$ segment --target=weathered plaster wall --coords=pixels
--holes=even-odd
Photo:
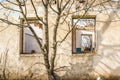
[[[103,75],[110,76],[108,75],[120,76],[119,71],[120,63],[119,56],[120,58],[119,52],[120,54],[120,37],[119,33],[120,27],[119,28],[120,22],[116,20],[119,20],[118,13],[111,12],[110,16],[107,16],[100,14],[97,16],[98,21],[96,25],[97,29],[97,54],[95,54],[93,60],[94,58],[94,65],[93,63],[94,67],[95,73],[97,73],[101,75]],[[102,22],[99,21],[103,19],[104,20],[105,20],[105,22],[102,23]],[[114,22],[110,22],[109,21],[112,21]],[[106,21],[108,21],[109,22],[107,22]]]
[[[78,78],[85,74],[91,73],[89,74],[93,77],[102,76],[108,77],[111,76],[120,76],[120,69],[119,71],[120,65],[120,39],[120,26],[119,28],[120,22],[118,21],[110,22],[108,21],[115,20],[119,20],[119,19],[115,13],[113,12],[110,13],[110,16],[109,16],[104,12],[100,13],[91,11],[86,14],[91,15],[96,15],[96,53],[94,54],[72,54],[72,40],[71,33],[63,43],[59,44],[57,54],[58,52],[57,56],[55,66],[56,64],[56,69],[63,66],[65,67],[60,71],[58,73],[59,75],[65,77],[63,78],[71,77]],[[0,69],[1,75],[3,69],[6,68],[6,73],[10,75],[7,76],[12,76],[12,78],[21,77],[32,77],[33,79],[39,76],[41,77],[39,78],[46,78],[45,74],[46,74],[44,66],[41,64],[45,61],[43,61],[43,56],[40,54],[20,54],[20,38],[21,40],[20,33],[20,28],[19,28],[15,26],[4,24],[4,26],[3,27],[3,23],[0,23]],[[71,28],[72,27],[67,24],[69,23],[60,24],[60,25],[58,33],[58,40],[61,40],[69,30],[69,28]],[[50,46],[52,43],[52,37],[54,22],[56,15],[51,11],[50,10],[49,16],[50,22],[49,20],[50,40]],[[33,17],[35,16],[33,8],[28,4],[30,4],[28,1],[27,6],[28,10],[28,14],[27,17]],[[43,11],[44,11],[43,7],[39,7],[38,10],[37,8],[39,16],[44,18],[44,14]],[[71,16],[66,20],[69,22],[71,22]],[[38,5],[41,3],[37,2],[34,4]],[[13,15],[12,19],[16,19]],[[18,23],[20,19],[18,18]],[[4,31],[3,29],[6,27],[6,28]],[[51,52],[52,54],[52,50],[51,48]],[[82,11],[81,13],[78,14],[82,14]],[[18,16],[22,17],[21,15]],[[6,61],[6,65],[5,63]]]

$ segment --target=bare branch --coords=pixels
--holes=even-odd
[[[72,4],[71,3],[69,8],[68,6],[68,10],[66,15],[65,16],[65,17],[61,23],[62,24],[63,24],[65,20],[66,20],[69,15],[69,13],[71,9],[72,5],[73,6],[74,2],[73,0]],[[63,14],[63,16],[64,16],[64,15]],[[62,16],[61,15],[61,17],[62,17]]]
[[[0,22],[1,21],[8,24],[14,25],[20,27],[21,27],[21,24],[16,24],[13,22],[9,21],[5,19],[0,18]]]
[[[32,27],[28,27],[32,32],[34,35],[39,45],[39,46],[42,50],[42,52],[46,52],[45,51],[40,41],[39,40],[39,39]],[[25,15],[20,2],[19,0],[17,0],[17,1],[19,5],[19,7],[25,20],[28,26],[31,26],[28,21],[26,15]]]
[[[37,62],[33,64],[32,64],[29,68],[24,71],[27,71],[31,69],[31,68],[37,64],[41,64],[45,66],[45,64],[41,62]]]
[[[33,2],[33,0],[30,0],[35,12],[35,14],[39,21],[40,20],[45,26],[45,23],[43,21],[43,19],[42,21],[38,15],[37,11]]]
[[[60,70],[62,69],[70,67],[71,66],[62,66],[53,70],[57,72],[60,71],[66,71],[64,70]]]
[[[14,5],[18,6],[19,5],[9,0],[5,0],[8,2]]]
[[[73,30],[75,26],[79,21],[81,18],[82,17],[80,17],[77,22],[73,25],[72,29],[67,33],[61,41],[57,41],[57,43],[60,42],[58,43],[62,43]],[[91,7],[93,4],[95,0],[90,4],[90,5],[85,11],[85,13],[81,16],[83,17]]]
[[[0,4],[1,6],[6,9],[18,12],[22,13],[18,10],[16,10],[9,7],[4,6],[1,2]]]
[[[102,3],[104,4],[105,3],[111,2],[108,0],[106,1],[104,1],[100,3],[94,5],[90,5],[89,9],[90,8],[92,8],[98,6]],[[69,15],[72,14],[85,10],[86,9],[80,9],[82,10],[79,10],[69,13]],[[87,9],[89,8],[85,8]],[[65,14],[64,16],[66,16]],[[96,0],[94,0],[94,1],[95,1]]]
[[[22,3],[25,4],[25,15],[27,15],[27,7],[25,1]]]
[[[59,0],[56,0],[57,8],[59,14],[59,10],[61,9],[59,5]]]
[[[60,9],[62,6],[63,0],[61,0],[60,3]]]
[[[69,0],[68,0],[61,10],[63,11],[69,3],[71,1]]]
[[[7,29],[8,27],[3,28],[5,29],[0,30],[0,32],[1,32]]]
[[[43,5],[46,6],[44,1],[42,0]]]
[[[57,13],[58,15],[58,11],[56,11],[52,6],[52,1],[54,0],[51,0],[49,4],[49,5],[53,12]]]

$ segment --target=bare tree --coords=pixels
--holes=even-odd
[[[83,10],[86,11],[83,13],[83,17],[86,14],[89,9],[92,10],[92,8],[97,7],[95,6],[100,6],[104,7],[104,4],[110,2],[110,0],[101,0],[98,4],[92,5],[97,1],[95,0],[41,0],[38,2],[43,4],[41,5],[44,6],[44,20],[41,20],[41,19],[38,14],[37,10],[37,6],[35,6],[34,1],[35,0],[28,0],[30,1],[30,5],[33,7],[35,16],[36,16],[38,20],[40,20],[43,24],[45,28],[45,44],[43,45],[40,41],[37,35],[33,29],[34,28],[28,27],[31,30],[34,35],[34,36],[38,43],[40,48],[41,48],[42,52],[42,53],[44,56],[44,64],[46,68],[49,80],[56,80],[57,78],[57,74],[55,72],[55,62],[57,51],[58,44],[60,44],[65,41],[65,40],[72,31],[74,28],[73,26],[71,29],[71,26],[63,38],[62,38],[59,42],[57,38],[58,36],[59,24],[62,24],[66,22],[68,23],[66,19],[67,19],[69,15],[72,15],[77,13]],[[24,20],[26,21],[27,25],[28,26],[31,26],[30,23],[27,18],[27,10],[28,12],[26,5],[26,0],[23,0],[21,3],[21,0],[17,0],[13,2],[14,1],[8,0],[6,0],[6,3],[4,3],[0,2],[1,8],[0,10],[5,9],[9,11],[9,13],[12,11],[16,12],[23,16]],[[56,16],[56,18],[53,29],[53,42],[52,46],[48,45],[50,44],[49,34],[50,36],[49,29],[49,23],[50,19],[48,18],[49,16],[49,10],[52,10]],[[11,22],[9,19],[9,17],[11,14],[6,14],[4,18],[0,18],[0,22],[1,21],[8,24],[17,26],[21,28],[27,27],[26,26],[26,25],[17,23],[15,22]],[[10,4],[18,7],[20,9],[11,8],[11,7],[4,5],[6,4]],[[54,52],[50,53],[50,47],[52,47],[53,51]],[[75,26],[79,20],[73,25],[74,26]],[[74,8],[75,10],[72,9]],[[104,9],[106,9],[105,7]],[[83,6],[84,5],[86,6]]]

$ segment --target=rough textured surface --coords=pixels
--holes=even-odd
[[[62,71],[57,72],[60,76],[67,80],[80,79],[81,77],[85,78],[89,78],[90,76],[94,78],[101,76],[104,76],[105,78],[109,78],[109,77],[114,80],[118,80],[113,78],[115,77],[119,79],[120,75],[120,27],[120,23],[119,21],[115,22],[107,22],[105,21],[113,20],[117,20],[118,18],[113,12],[109,12],[110,16],[111,17],[107,16],[105,12],[101,13],[100,13],[96,11],[91,11],[86,14],[88,15],[96,15],[96,49],[97,49],[95,54],[89,53],[91,54],[72,54],[72,40],[71,35],[73,34],[70,34],[64,42],[58,46],[57,56],[55,64],[56,65],[56,69],[63,66]],[[6,72],[6,77],[8,77],[11,79],[21,78],[26,79],[47,79],[46,76],[46,72],[45,67],[40,63],[43,63],[43,58],[42,54],[20,54],[20,39],[21,41],[20,32],[20,28],[19,28],[15,26],[4,24],[1,21],[0,26],[0,75],[2,75],[2,72],[5,68]],[[64,37],[67,32],[69,28],[67,23],[63,24],[60,24],[59,31],[59,35],[58,40],[59,40]],[[49,17],[50,21],[49,20],[50,40],[51,41],[52,41],[53,25],[55,18],[54,19],[52,18],[57,16],[56,15],[50,11]],[[30,17],[34,17],[35,15],[33,10],[31,6],[29,4],[31,3],[27,2],[27,8],[30,9],[27,16]],[[39,16],[44,18],[43,7],[38,7]],[[15,15],[14,15],[9,18],[14,21],[16,19]],[[72,14],[70,17],[66,19],[70,23]],[[17,18],[18,23],[19,22],[20,18]],[[34,4],[38,5],[38,2]],[[4,30],[2,30],[6,27],[8,27]],[[80,14],[81,16],[82,12],[82,10]],[[2,11],[0,14],[2,15]],[[18,16],[22,17],[21,15]],[[52,44],[51,42],[49,43]]]

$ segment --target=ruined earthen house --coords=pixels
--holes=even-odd
[[[75,13],[68,15],[64,23],[60,22],[58,33],[58,40],[61,40],[68,32],[72,27],[74,27],[73,31],[67,37],[64,42],[59,45],[58,46],[57,54],[55,64],[56,71],[59,67],[65,66],[59,70],[58,70],[57,74],[63,78],[78,79],[85,76],[90,76],[94,78],[96,78],[100,76],[107,78],[112,77],[120,77],[120,34],[120,15],[119,0],[113,0],[109,2],[104,3],[100,3],[108,0],[96,0],[88,10],[84,9],[85,8],[90,7],[85,3],[90,3],[93,1],[85,0],[76,0],[71,8],[72,9],[68,12],[75,12]],[[5,71],[6,77],[13,79],[27,77],[31,77],[31,79],[46,79],[46,71],[45,66],[41,64],[43,61],[43,56],[39,47],[33,35],[29,29],[27,27],[23,29],[14,25],[7,24],[5,23],[1,20],[0,25],[0,75],[2,75],[4,70]],[[41,42],[44,44],[44,26],[36,17],[35,12],[29,0],[26,0],[27,14],[27,18],[31,24],[32,27],[36,33],[39,37]],[[24,20],[22,15],[17,12],[13,11],[11,11],[0,6],[0,18],[4,18],[4,19],[8,18],[11,21],[16,23],[27,24]],[[52,38],[54,22],[56,19],[56,15],[50,8],[49,13],[49,20],[50,46],[52,43]],[[34,3],[37,9],[38,14],[41,19],[44,20],[44,8],[42,3],[41,0],[34,0]],[[5,2],[0,2],[6,6],[17,10],[19,8],[12,4]],[[63,12],[63,15],[67,15],[67,9],[69,8],[66,8],[66,12]],[[54,5],[57,3],[53,2],[52,5],[55,9]],[[24,3],[23,5],[23,9],[25,7]],[[9,14],[11,16],[5,16]],[[62,21],[65,18],[61,18]],[[50,51],[52,54],[52,49]],[[66,1],[68,0],[64,0],[64,2]],[[79,10],[76,12],[74,11]]]

